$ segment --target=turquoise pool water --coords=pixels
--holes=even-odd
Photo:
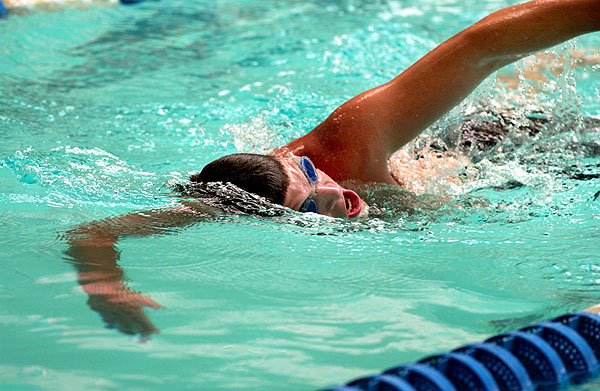
[[[109,328],[89,305],[68,256],[65,232],[87,222],[176,204],[170,188],[218,156],[239,151],[264,152],[310,130],[343,101],[396,75],[443,40],[493,11],[516,2],[463,0],[357,1],[194,1],[167,0],[130,7],[99,7],[28,13],[0,21],[0,153],[0,388],[8,390],[312,390],[355,378],[600,302],[600,128],[588,119],[600,116],[600,67],[569,67],[551,76],[539,92],[531,82],[511,91],[497,81],[513,72],[511,66],[488,79],[474,95],[431,128],[418,142],[448,139],[458,123],[481,106],[510,109],[519,114],[542,111],[552,121],[534,138],[513,131],[496,150],[473,158],[474,165],[457,182],[440,174],[413,183],[412,192],[370,188],[368,196],[377,206],[378,216],[357,223],[291,213],[276,217],[215,216],[169,234],[121,239],[118,245],[125,282],[164,307],[145,311],[160,333],[144,341]],[[574,49],[598,53],[599,33],[553,49],[549,56],[569,55]],[[576,389],[600,389],[598,381]]]

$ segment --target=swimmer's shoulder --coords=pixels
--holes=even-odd
[[[368,134],[362,134],[351,127],[345,128],[332,127],[330,121],[326,120],[306,135],[293,140],[287,144],[274,150],[272,154],[277,157],[292,153],[297,156],[307,156],[314,162],[317,167],[339,183],[347,181],[357,181],[365,183],[375,182],[395,185],[399,184],[391,175],[387,166],[387,151],[378,147],[369,141]]]

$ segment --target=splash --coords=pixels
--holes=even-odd
[[[265,111],[261,114],[252,118],[247,122],[236,124],[228,124],[223,127],[222,132],[231,136],[233,144],[238,151],[258,153],[267,153],[278,145],[283,143],[281,136],[271,127],[268,124],[264,118],[269,113]]]
[[[556,160],[555,151],[564,152],[563,161],[575,162],[598,144],[594,139],[600,129],[600,121],[587,116],[582,110],[582,99],[577,90],[578,76],[575,69],[581,65],[590,65],[600,60],[587,50],[577,49],[576,41],[572,41],[555,49],[534,55],[502,70],[485,81],[474,94],[428,129],[421,136],[394,155],[390,161],[390,168],[393,174],[402,181],[407,189],[417,194],[458,195],[512,181],[535,187],[543,182],[550,188],[557,179],[555,175],[547,170],[545,160]],[[581,147],[578,154],[576,145]]]

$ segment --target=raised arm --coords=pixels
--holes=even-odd
[[[65,253],[69,262],[73,264],[77,271],[77,278],[80,285],[89,297],[88,304],[92,310],[98,312],[109,327],[114,327],[127,334],[139,334],[145,336],[159,331],[144,312],[142,307],[161,308],[162,306],[149,297],[131,289],[127,285],[124,272],[118,265],[120,253],[116,246],[119,239],[126,237],[139,237],[171,233],[176,228],[192,224],[202,219],[208,214],[190,205],[182,205],[174,208],[135,213],[83,224],[77,228],[66,232],[66,238],[69,246]]]
[[[345,159],[352,152],[353,163],[344,165],[343,159],[336,159],[344,153],[329,157],[329,161],[320,161],[321,165],[330,165],[338,180],[355,179],[368,181],[391,182],[387,170],[387,158],[466,97],[490,74],[501,67],[534,52],[557,44],[579,35],[600,30],[600,0],[535,0],[530,2],[503,9],[492,14],[444,42],[394,79],[389,82],[358,95],[338,108],[308,135],[288,145],[290,150],[306,149],[308,154],[322,154],[333,148],[346,153]]]

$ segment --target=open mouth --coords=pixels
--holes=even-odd
[[[347,217],[350,218],[356,217],[360,213],[361,209],[361,205],[360,198],[356,193],[350,190],[343,190],[343,194],[345,202]]]

